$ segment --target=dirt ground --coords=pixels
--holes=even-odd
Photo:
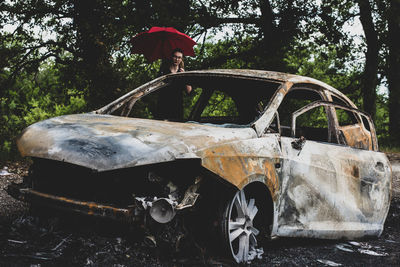
[[[109,222],[63,216],[44,218],[40,219],[32,214],[27,205],[10,197],[3,189],[12,182],[21,182],[22,176],[26,175],[29,166],[29,162],[8,162],[0,166],[0,266],[156,266],[232,266],[233,262],[218,256],[213,252],[194,243],[190,246],[177,251],[168,247],[151,248],[143,242],[142,236],[137,236],[134,231],[121,227]],[[386,266],[400,266],[400,154],[391,153],[387,155],[392,163],[393,175],[393,198],[383,233],[379,238],[353,241],[337,240],[333,241],[309,239],[278,239],[263,245],[264,253],[261,258],[253,261],[250,266]]]

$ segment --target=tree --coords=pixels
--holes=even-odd
[[[1,8],[0,19],[3,23],[14,22],[17,27],[15,32],[2,36],[14,43],[18,41],[22,44],[17,52],[21,55],[14,61],[10,60],[8,66],[11,71],[10,80],[14,79],[24,68],[38,68],[40,64],[48,58],[54,59],[57,64],[63,66],[63,75],[67,84],[72,83],[78,88],[85,92],[90,109],[97,108],[114,98],[128,87],[128,82],[116,66],[115,62],[121,57],[129,56],[129,41],[130,37],[155,23],[176,24],[180,29],[187,20],[186,11],[189,6],[189,1],[163,1],[159,0],[147,1],[116,1],[92,0],[84,1],[66,0],[62,1],[50,0],[16,0],[0,4]],[[14,58],[11,50],[6,50],[8,58]],[[41,35],[49,32],[53,35],[43,39]]]
[[[296,44],[296,40],[304,34],[305,29],[303,25],[308,23],[316,14],[317,9],[315,4],[308,1],[301,0],[287,1],[263,0],[240,1],[226,0],[211,0],[206,4],[201,1],[197,2],[197,11],[198,17],[195,17],[195,22],[199,25],[198,33],[205,33],[210,30],[219,28],[225,25],[230,25],[233,32],[230,37],[225,40],[225,49],[220,50],[218,56],[204,60],[200,66],[203,68],[219,66],[229,60],[233,57],[244,62],[248,62],[254,68],[284,71],[288,69],[283,60],[285,53],[291,49]]]
[[[387,15],[388,27],[388,47],[389,51],[388,56],[388,63],[389,67],[388,72],[389,96],[389,128],[390,138],[393,146],[400,146],[400,76],[400,38],[399,40],[400,32],[400,1],[396,0],[389,0],[388,3]]]
[[[375,115],[376,87],[386,77],[390,91],[390,130],[394,137],[399,131],[397,107],[399,103],[397,74],[399,70],[397,66],[398,43],[394,37],[398,35],[398,14],[388,9],[389,4],[396,10],[397,0],[374,1],[370,0],[336,0],[317,2],[302,0],[281,1],[275,0],[141,0],[134,1],[100,0],[79,1],[75,0],[11,0],[0,2],[0,24],[13,24],[17,26],[13,33],[0,32],[0,96],[5,107],[11,107],[12,91],[21,91],[23,86],[19,77],[33,77],[31,88],[36,91],[35,78],[42,74],[44,64],[49,64],[56,72],[55,86],[50,86],[53,96],[67,96],[57,102],[67,104],[71,93],[83,95],[87,102],[86,110],[92,110],[101,106],[127,91],[153,78],[157,72],[158,62],[149,65],[142,56],[130,55],[130,38],[140,32],[155,26],[172,26],[196,39],[200,38],[197,57],[188,59],[189,69],[220,68],[248,68],[274,70],[303,74],[322,79],[335,86],[358,101],[361,94],[365,111]],[[342,28],[357,17],[361,20],[365,34],[361,47],[355,44],[353,39]],[[227,28],[230,28],[225,37],[214,43],[207,42],[207,37]]]
[[[367,50],[365,54],[366,57],[364,70],[361,83],[363,95],[363,104],[364,110],[368,112],[374,120],[375,119],[376,109],[376,90],[378,83],[378,65],[379,55],[378,57],[379,50],[378,35],[373,22],[372,14],[371,5],[369,1],[361,0],[357,0],[358,5],[360,10],[360,20],[362,24],[364,30],[366,42]]]

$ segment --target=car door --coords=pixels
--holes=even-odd
[[[296,236],[326,238],[339,238],[344,236],[348,238],[359,237],[367,235],[378,235],[382,232],[384,220],[388,210],[390,198],[390,166],[385,154],[374,151],[354,148],[341,143],[338,127],[334,125],[327,114],[334,109],[331,103],[318,101],[306,105],[292,113],[291,137],[281,136],[282,158],[281,195],[278,209],[276,234],[280,236]],[[336,131],[337,135],[332,136]]]

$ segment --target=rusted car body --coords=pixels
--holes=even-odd
[[[17,198],[37,204],[130,221],[138,221],[148,214],[160,224],[165,224],[182,215],[193,212],[199,219],[205,215],[195,209],[209,212],[213,210],[219,220],[219,229],[231,255],[238,262],[245,262],[254,258],[257,241],[259,237],[309,237],[335,239],[344,238],[349,239],[380,235],[388,212],[391,195],[391,168],[387,157],[379,151],[374,125],[369,116],[360,110],[341,92],[324,83],[311,78],[275,72],[251,70],[205,70],[172,74],[160,77],[128,93],[106,106],[90,113],[57,117],[33,124],[23,131],[18,141],[18,147],[22,155],[32,157],[35,163],[31,174],[23,184],[10,186],[8,192]],[[192,85],[194,94],[183,98],[186,112],[175,118],[163,118],[156,110],[157,104],[145,98],[160,92],[182,87],[186,84]],[[222,209],[212,208],[221,202]],[[138,116],[154,118],[134,118]]]

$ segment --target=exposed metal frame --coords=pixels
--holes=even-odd
[[[370,131],[373,149],[375,151],[379,150],[378,149],[378,144],[376,138],[376,134],[374,126],[371,119],[370,115],[362,111],[355,108],[350,107],[326,101],[315,101],[293,112],[292,116],[292,120],[291,133],[292,137],[295,137],[296,129],[296,118],[302,114],[314,108],[321,106],[337,108],[340,108],[360,115],[364,117],[365,117],[369,124]],[[340,130],[335,124],[335,127],[336,135],[339,136],[339,132]]]

